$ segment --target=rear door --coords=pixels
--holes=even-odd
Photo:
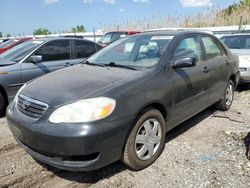
[[[72,63],[70,62],[71,58],[71,49],[70,40],[67,39],[63,40],[59,39],[61,40],[56,40],[50,41],[45,44],[35,51],[32,55],[41,55],[42,57],[42,62],[38,63],[32,63],[28,57],[21,65],[21,70],[22,82],[24,83],[32,79],[54,71],[68,66]]]
[[[206,61],[204,61],[204,57],[201,44],[200,39],[197,35],[191,35],[185,37],[178,46],[175,51],[172,59],[172,63],[178,60],[183,58],[190,57],[195,58],[197,62],[195,66],[191,67],[180,68],[172,69],[172,74],[173,96],[173,117],[171,118],[174,124],[177,124],[206,107],[209,93],[209,74],[207,70],[208,66]]]
[[[205,57],[209,67],[210,75],[210,83],[211,85],[209,97],[209,102],[212,103],[218,101],[221,97],[223,93],[225,90],[226,84],[228,80],[229,74],[229,65],[230,63],[224,48],[219,41],[219,40],[214,37],[208,36],[209,35],[204,35],[200,37],[203,43],[205,51]]]

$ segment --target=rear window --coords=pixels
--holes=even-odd
[[[243,36],[226,36],[221,38],[222,42],[226,45],[227,45],[228,48],[233,49],[250,49],[250,36],[246,36],[242,35]]]

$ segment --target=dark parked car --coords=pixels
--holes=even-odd
[[[231,51],[239,56],[239,68],[241,75],[240,83],[248,83],[250,87],[250,34],[244,33],[240,34],[236,34],[228,35],[221,37],[221,39],[227,46]]]
[[[102,45],[105,46],[119,39],[127,36],[132,35],[139,33],[141,32],[138,31],[113,31],[105,33],[98,42]]]
[[[140,170],[150,165],[159,157],[165,146],[165,133],[197,113],[214,104],[221,110],[228,110],[233,102],[234,89],[239,80],[238,63],[238,58],[234,55],[214,36],[205,32],[193,31],[183,31],[163,32],[151,32],[130,36],[113,43],[86,60],[85,64],[78,65],[46,75],[24,85],[19,91],[14,101],[9,106],[7,112],[8,125],[15,138],[26,151],[37,160],[61,169],[83,171],[96,169],[120,159],[129,167],[136,170]]]
[[[11,39],[7,41],[2,43],[1,45],[0,43],[0,54],[14,47],[15,46],[24,42],[33,39],[31,38],[21,38],[17,39]]]
[[[18,45],[0,55],[0,114],[3,113],[8,103],[11,102],[19,88],[25,83],[30,80],[50,72],[82,62],[86,58],[93,54],[97,51],[102,48],[99,44],[90,41],[78,39],[70,38],[50,38],[44,39],[31,40]],[[68,76],[63,79],[70,79]]]

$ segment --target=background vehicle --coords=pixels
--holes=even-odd
[[[234,55],[214,36],[205,32],[193,31],[176,31],[172,32],[149,32],[127,37],[109,45],[86,60],[86,64],[76,66],[46,75],[26,84],[18,93],[13,103],[8,106],[7,117],[9,127],[16,139],[26,151],[39,161],[63,169],[81,171],[94,170],[120,159],[129,167],[135,170],[140,170],[152,164],[161,154],[165,145],[165,133],[187,119],[208,107],[215,104],[220,110],[228,110],[232,105],[234,94],[234,89],[239,80],[238,57]],[[39,111],[33,108],[39,105]],[[71,79],[64,80],[68,75]],[[46,84],[50,82],[55,84]]]
[[[250,86],[250,34],[243,33],[245,34],[237,34],[227,35],[220,38],[224,43],[224,44],[228,46],[229,49],[231,49],[231,51],[239,56],[239,68],[241,75],[240,83],[248,83]]]
[[[98,42],[104,46],[105,46],[121,38],[121,37],[125,37],[126,36],[136,34],[141,32],[138,31],[111,31],[113,32],[109,32],[105,33],[105,34]]]
[[[44,74],[66,67],[82,62],[86,58],[93,54],[97,51],[102,48],[99,44],[89,41],[81,39],[73,38],[46,38],[48,39],[31,40],[18,45],[0,55],[0,113],[3,113],[6,106],[14,97],[19,88],[26,82]],[[65,77],[64,79],[70,79]]]
[[[15,46],[28,40],[33,39],[31,38],[20,38],[18,39],[11,39],[7,41],[2,43],[1,45],[0,43],[0,54]]]
[[[2,43],[7,41],[11,39],[6,38],[2,38],[1,40],[0,38],[0,44],[2,44]]]

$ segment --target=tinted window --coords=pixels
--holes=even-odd
[[[93,43],[85,41],[79,41],[79,40],[77,41],[76,39],[75,44],[75,49],[77,58],[84,58],[88,57],[93,54],[97,51],[96,49],[96,45]]]
[[[197,37],[195,36],[191,36],[193,37],[189,37],[185,38],[177,48],[174,54],[174,58],[175,60],[183,58],[190,57],[194,58],[198,61],[201,61],[203,59],[202,56],[202,52],[200,43]]]
[[[57,41],[53,41],[49,42],[36,51],[34,55],[42,55],[42,57],[43,61],[47,61],[62,60],[70,59],[70,49],[69,40],[55,40]]]
[[[234,49],[250,49],[250,36],[225,36],[227,37],[222,37],[221,39],[224,43],[225,44],[229,47],[227,48]]]
[[[224,54],[223,50],[219,43],[214,39],[206,36],[207,37],[202,37],[202,41],[203,41],[206,53],[206,55],[207,59],[211,59],[222,55]]]

